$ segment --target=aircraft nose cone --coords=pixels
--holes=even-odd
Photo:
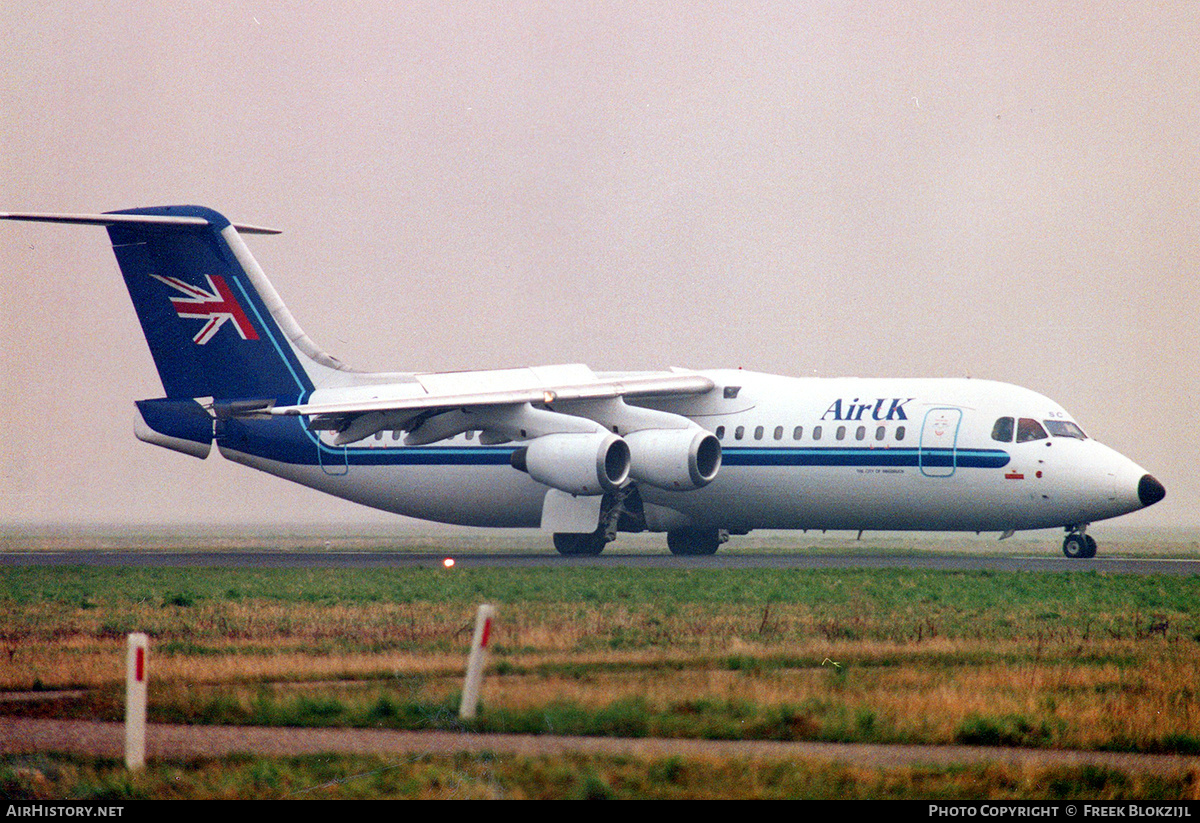
[[[1140,480],[1138,486],[1138,496],[1143,506],[1147,507],[1161,501],[1165,496],[1165,488],[1157,479],[1147,473]]]

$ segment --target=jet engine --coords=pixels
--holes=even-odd
[[[526,472],[537,481],[556,489],[575,495],[598,495],[617,490],[627,481],[630,473],[630,450],[624,439],[603,430],[586,433],[553,433],[534,438],[527,446],[514,451],[511,460],[512,467]]]
[[[715,478],[720,468],[722,455],[720,442],[713,434],[697,427],[680,429],[643,429],[624,435],[631,454],[630,474],[636,480],[667,490],[692,490],[705,486]]]

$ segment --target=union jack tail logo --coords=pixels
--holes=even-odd
[[[249,319],[237,301],[223,277],[216,275],[206,275],[211,292],[173,277],[166,277],[154,274],[153,277],[187,296],[181,297],[172,296],[170,300],[180,318],[194,318],[206,320],[205,324],[193,337],[194,343],[205,345],[228,320],[243,340],[257,340],[258,336]]]

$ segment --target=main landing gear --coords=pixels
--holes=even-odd
[[[600,555],[607,544],[615,539],[619,529],[623,526],[628,530],[637,530],[631,527],[631,521],[641,515],[642,505],[636,486],[629,486],[616,492],[606,494],[602,500],[598,527],[591,533],[554,533],[553,538],[555,548],[561,555],[594,557]],[[644,529],[644,514],[642,524]]]
[[[1096,556],[1097,546],[1095,539],[1085,533],[1086,524],[1079,526],[1067,526],[1067,535],[1063,543],[1063,552],[1066,557],[1073,559],[1088,559]]]
[[[554,532],[553,541],[556,549],[562,556],[593,557],[600,555],[607,544],[615,539],[618,532],[642,532],[648,529],[643,503],[636,485],[632,484],[617,491],[606,494],[602,500],[598,526],[594,531],[586,533]],[[686,528],[667,531],[667,542],[670,552],[677,556],[711,556],[731,537],[728,529]],[[737,531],[743,535],[747,531]]]

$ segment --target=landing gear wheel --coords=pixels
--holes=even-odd
[[[679,556],[701,556],[714,554],[722,542],[720,530],[688,530],[670,531],[667,535],[668,548],[672,554]]]
[[[607,542],[606,535],[602,529],[591,533],[555,533],[553,537],[555,547],[558,552],[565,556],[597,556],[601,554]]]
[[[1090,536],[1076,532],[1067,535],[1063,543],[1063,552],[1066,557],[1073,559],[1087,559],[1095,556],[1097,548],[1096,540]]]

